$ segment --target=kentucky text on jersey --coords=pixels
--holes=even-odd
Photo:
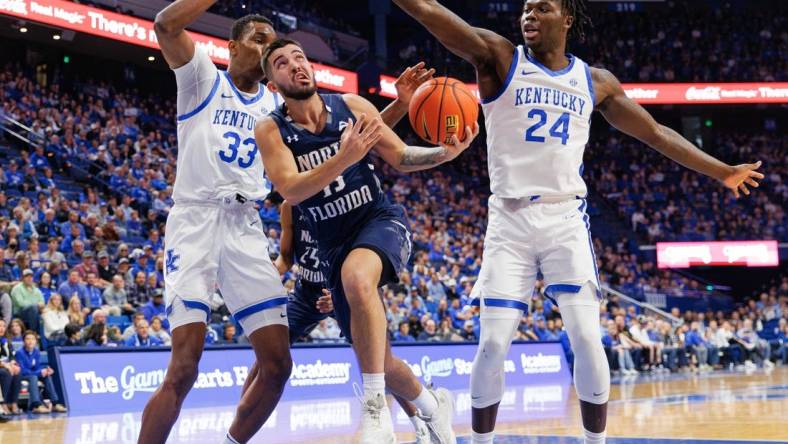
[[[540,86],[531,87],[517,88],[515,91],[515,107],[526,105],[539,104],[559,106],[569,111],[584,115],[584,109],[587,103],[585,99],[577,95],[568,92]]]
[[[228,109],[218,109],[214,111],[213,125],[223,125],[235,127],[253,132],[256,122],[256,118],[253,116],[243,111]]]

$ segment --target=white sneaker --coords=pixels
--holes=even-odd
[[[765,360],[764,363],[764,368],[769,369],[771,369],[775,367],[774,363],[773,363],[769,360]]]
[[[431,439],[429,430],[424,422],[421,419],[419,422],[419,426],[415,428],[416,436],[416,444],[431,444]]]
[[[365,398],[363,392],[359,386],[354,383],[353,387],[356,395],[362,405],[362,414],[360,428],[360,444],[396,444],[396,437],[393,430],[393,425],[390,412],[385,399],[381,393],[373,398]]]
[[[436,389],[428,388],[429,392],[435,397],[438,403],[438,407],[431,417],[419,416],[424,420],[430,435],[430,442],[434,444],[456,444],[456,437],[452,428],[452,421],[454,413],[454,403],[452,395],[447,389],[443,388]]]

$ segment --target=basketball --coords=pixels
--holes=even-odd
[[[452,144],[452,136],[457,133],[462,141],[465,137],[465,128],[472,125],[478,118],[478,100],[461,81],[448,77],[439,77],[426,82],[417,89],[411,101],[409,108],[409,118],[412,128],[422,139],[433,144]]]

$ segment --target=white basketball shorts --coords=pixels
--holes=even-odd
[[[259,216],[252,203],[234,195],[214,202],[200,202],[176,203],[168,215],[165,239],[165,300],[171,329],[191,322],[208,322],[211,310],[209,302],[218,286],[228,309],[247,335],[264,326],[276,324],[287,325],[286,305],[287,297],[279,275],[269,256],[267,239]]]
[[[589,217],[585,212],[587,204],[585,199],[563,199],[556,202],[522,199],[506,199],[492,195],[489,200],[489,218],[485,241],[482,265],[479,278],[471,294],[481,304],[481,315],[488,317],[509,317],[516,310],[504,310],[510,308],[527,312],[538,272],[541,271],[546,285],[545,294],[551,298],[558,292],[578,293],[584,284],[590,282],[600,291],[597,268],[589,228]]]

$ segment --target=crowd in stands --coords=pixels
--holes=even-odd
[[[788,217],[785,210],[788,199],[788,184],[783,181],[788,173],[785,157],[788,150],[788,138],[779,135],[720,132],[712,143],[716,154],[732,163],[754,162],[758,158],[766,167],[767,177],[757,192],[746,198],[737,200],[714,180],[688,170],[652,150],[642,148],[642,144],[624,135],[614,134],[590,145],[588,149],[594,153],[586,160],[585,176],[598,194],[608,200],[618,211],[620,217],[628,222],[633,230],[651,245],[656,241],[705,241],[719,239],[775,239],[783,242],[788,241]]]
[[[723,2],[670,1],[635,12],[615,12],[606,4],[587,3],[593,26],[587,30],[585,43],[570,42],[569,51],[578,52],[590,65],[608,69],[622,81],[631,82],[780,81],[788,80],[788,33],[785,29],[786,6],[784,2],[735,0]],[[411,22],[397,23],[399,34],[410,38],[390,39],[390,70],[396,70],[420,60],[429,60],[439,71],[467,81],[473,81],[475,75],[470,64],[459,61],[422,28]],[[475,26],[492,30],[508,38],[516,44],[522,44],[523,39],[519,26],[521,10],[495,11],[480,15],[478,1],[444,3]]]

